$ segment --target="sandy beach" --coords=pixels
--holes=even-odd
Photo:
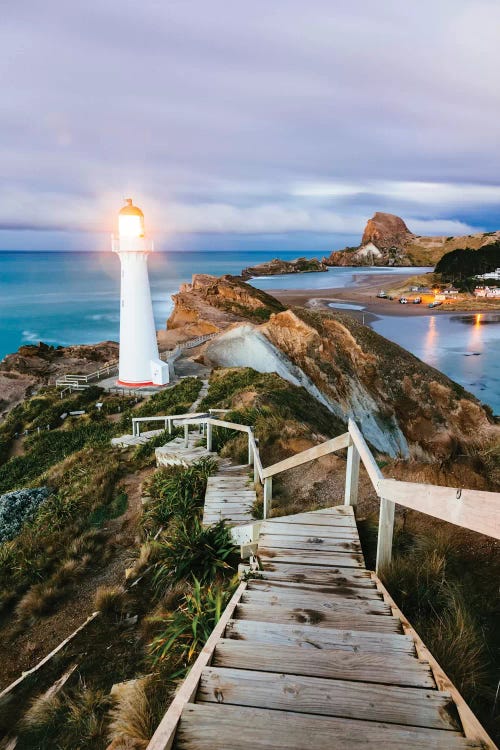
[[[388,291],[395,288],[403,289],[407,282],[418,274],[418,268],[412,268],[407,275],[398,276],[396,280],[393,274],[364,274],[354,275],[354,284],[341,288],[304,290],[288,289],[267,289],[269,293],[288,306],[326,307],[335,302],[359,305],[363,310],[338,309],[357,318],[381,315],[400,316],[438,315],[453,312],[488,312],[500,310],[500,300],[471,299],[458,303],[444,304],[437,308],[430,308],[425,304],[400,304],[397,299],[391,300],[377,298],[377,294],[382,290]]]

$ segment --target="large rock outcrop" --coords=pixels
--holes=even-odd
[[[212,363],[224,366],[247,366],[262,372],[275,372],[292,383],[303,386],[338,417],[346,421],[350,416],[358,422],[365,436],[376,449],[391,456],[411,457],[428,461],[445,460],[456,454],[473,452],[478,446],[491,443],[498,431],[479,402],[442,374],[422,362],[402,348],[386,340],[348,316],[288,310],[271,316],[269,322],[257,327],[248,324],[235,326],[209,344],[206,355]]]
[[[372,218],[368,220],[359,246],[349,247],[339,251],[334,251],[321,261],[328,266],[434,266],[446,252],[460,248],[478,249],[500,239],[500,231],[474,234],[463,236],[421,236],[413,234],[401,218],[390,213],[376,212]]]
[[[357,420],[368,440],[379,450],[392,456],[410,456],[430,461],[445,460],[454,455],[474,453],[479,445],[487,445],[498,430],[479,401],[450,379],[348,315],[324,311],[286,310],[269,295],[258,297],[261,293],[235,278],[194,277],[192,285],[186,285],[178,296],[182,303],[181,313],[188,309],[195,322],[188,322],[184,327],[193,334],[192,326],[212,324],[222,334],[207,345],[205,354],[212,364],[224,366],[248,366],[263,372],[276,372],[293,383],[302,385],[337,416],[345,420],[351,416]],[[260,324],[254,313],[264,307],[267,320]],[[228,311],[228,303],[237,306],[238,314]],[[176,316],[175,324],[182,325],[181,318]]]
[[[245,281],[253,277],[275,275],[303,273],[318,272],[326,272],[328,269],[326,264],[315,258],[309,259],[305,257],[301,257],[291,261],[287,261],[276,258],[270,261],[262,263],[252,267],[245,268],[241,273],[241,276]]]
[[[167,322],[167,330],[182,329],[186,338],[221,331],[233,323],[248,320],[259,323],[267,320],[271,314],[285,308],[273,297],[244,283],[237,277],[227,275],[220,277],[202,274],[194,274],[191,283],[182,284],[178,294],[172,296],[174,303],[174,309]]]
[[[410,231],[401,217],[392,214],[380,212],[376,212],[372,218],[368,220],[361,241],[361,246],[364,246],[371,242],[381,250],[387,250],[392,247],[403,248],[414,235]]]

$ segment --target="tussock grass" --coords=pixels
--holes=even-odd
[[[436,522],[431,526],[420,514],[405,514],[395,527],[393,560],[380,576],[400,608],[438,661],[488,730],[493,734],[498,730],[492,711],[498,679],[500,644],[498,636],[498,594],[494,583],[500,575],[500,559],[493,554],[489,545],[481,549],[484,540],[478,535],[461,533],[454,527]],[[375,519],[369,519],[360,524],[360,535],[365,555],[369,564],[374,567],[377,528]]]
[[[140,679],[135,679],[114,685],[111,694],[113,705],[109,713],[109,719],[108,738],[110,742],[114,742],[115,746],[122,747],[122,743],[133,740],[136,748],[146,746],[155,728],[154,722],[155,716],[147,694],[147,687],[151,680],[151,676]]]
[[[97,589],[94,598],[94,605],[95,609],[100,611],[105,617],[114,617],[119,616],[124,612],[126,604],[126,594],[125,589],[121,586],[102,586]]]

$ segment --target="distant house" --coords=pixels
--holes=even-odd
[[[500,268],[498,268],[494,271],[492,271],[484,274],[478,275],[475,278],[487,280],[486,279],[496,280],[500,280]]]
[[[487,288],[482,286],[479,286],[474,289],[474,295],[477,297],[486,297]]]
[[[486,297],[489,298],[500,298],[500,288],[488,288],[487,290]]]

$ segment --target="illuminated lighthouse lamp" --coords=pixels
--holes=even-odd
[[[126,199],[126,204],[118,214],[118,236],[112,238],[112,250],[119,255],[121,266],[120,333],[119,364],[119,375],[118,384],[129,387],[160,386],[169,383],[169,369],[168,364],[160,360],[156,336],[147,265],[148,256],[153,250],[152,242],[146,239],[144,227],[144,216],[141,210],[133,204],[132,199]]]

